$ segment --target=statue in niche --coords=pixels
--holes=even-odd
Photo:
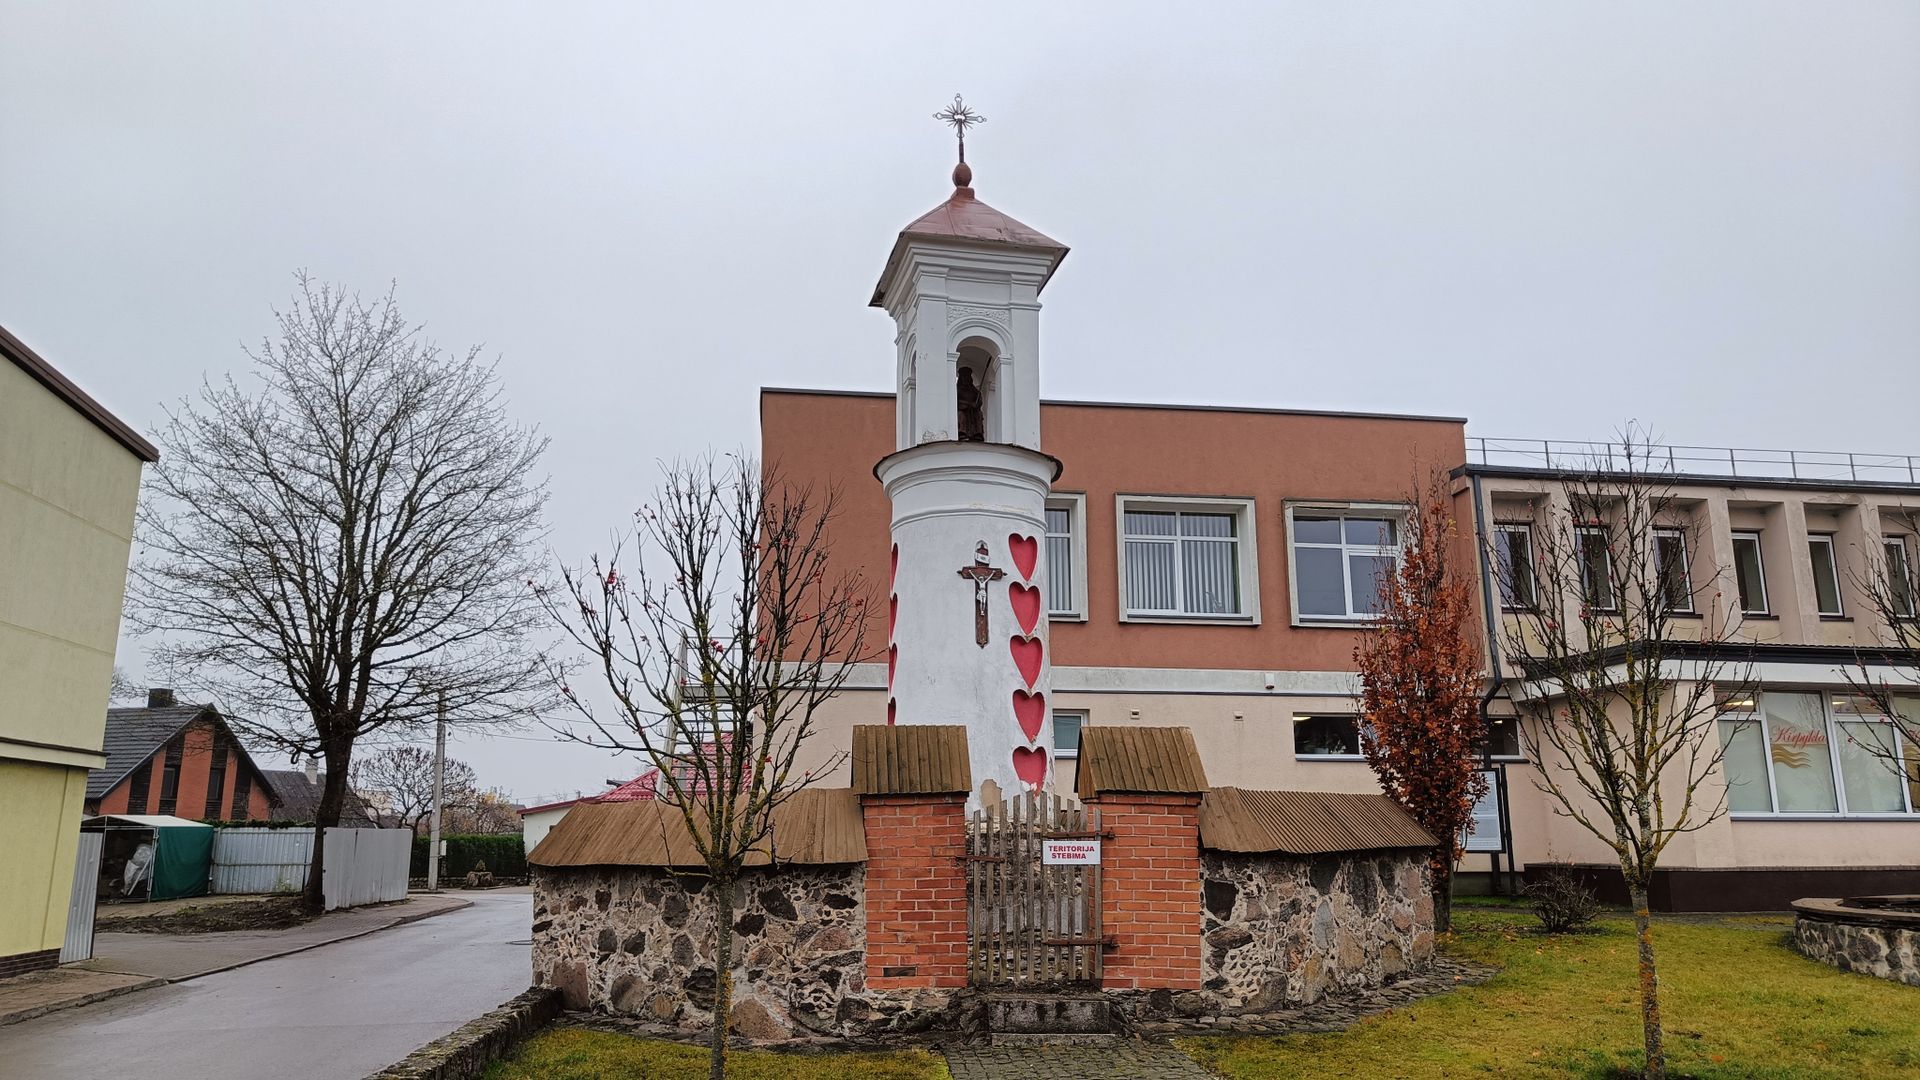
[[[984,441],[983,397],[979,388],[975,384],[971,368],[961,367],[958,372],[956,392],[959,441]]]

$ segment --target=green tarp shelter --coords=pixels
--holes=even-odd
[[[137,845],[140,841],[150,839],[154,845],[154,857],[149,869],[150,885],[145,897],[152,901],[205,895],[208,891],[215,831],[212,826],[169,815],[102,815],[83,820],[82,832],[97,831],[106,833],[109,847]],[[107,871],[107,863],[103,860],[103,873]]]

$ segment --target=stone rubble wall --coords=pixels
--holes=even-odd
[[[1348,853],[1311,858],[1207,852],[1203,856],[1203,984],[1199,992],[1173,995],[1173,1010],[1179,1014],[1259,1012],[1315,1002],[1325,995],[1377,987],[1429,966],[1434,954],[1434,911],[1424,851],[1409,850]]]
[[[1795,920],[1795,936],[1798,949],[1805,955],[1843,970],[1871,975],[1920,987],[1920,931],[1892,925],[1810,917],[1802,913]]]
[[[733,922],[733,1031],[754,1040],[781,1040],[812,1036],[849,1036],[924,1029],[950,1022],[956,994],[941,990],[870,991],[865,983],[864,870],[862,866],[789,866],[746,872],[736,888]],[[559,988],[568,1008],[621,1014],[688,1031],[709,1029],[716,978],[713,953],[712,914],[705,879],[647,868],[534,869],[533,974],[535,986]]]

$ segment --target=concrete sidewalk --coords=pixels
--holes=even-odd
[[[331,913],[301,926],[283,930],[170,935],[97,931],[94,959],[0,982],[0,1027],[48,1013],[153,986],[185,980],[361,936],[471,906],[472,901],[447,894],[415,894],[401,902]]]

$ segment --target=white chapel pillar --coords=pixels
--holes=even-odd
[[[892,503],[888,723],[965,725],[977,807],[980,787],[990,780],[1003,795],[1046,788],[1052,779],[1050,655],[1045,599],[1045,502],[1062,465],[1040,447],[1038,380],[1038,294],[1067,252],[1066,247],[975,199],[963,149],[951,197],[901,231],[871,301],[895,318],[902,347],[897,403],[902,447],[874,467]]]

